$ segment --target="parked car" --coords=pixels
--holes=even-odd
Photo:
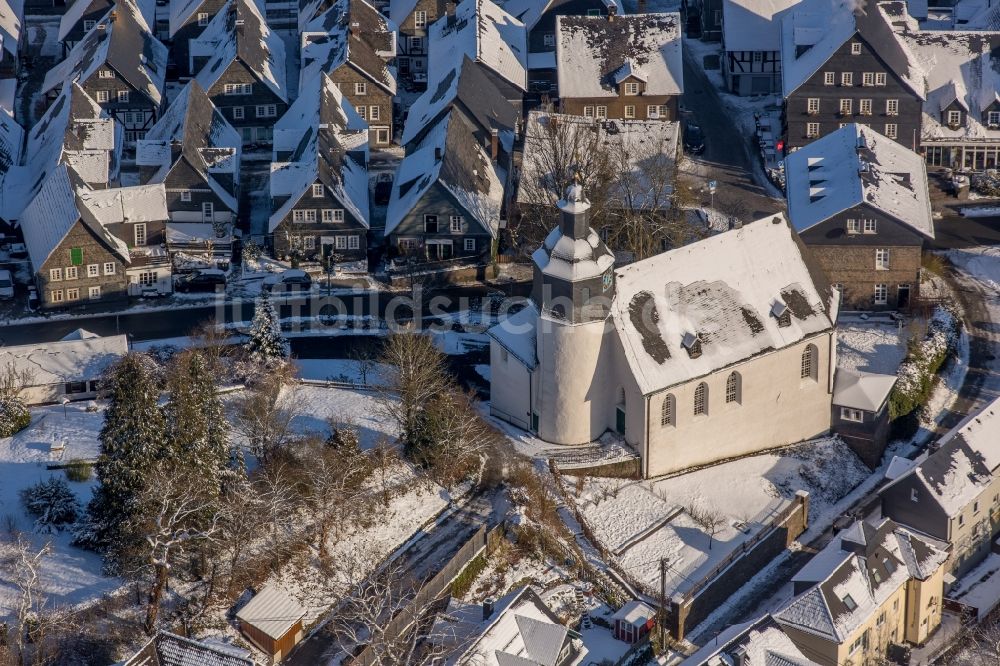
[[[9,270],[0,270],[0,299],[12,299],[14,296],[14,285],[12,276]]]
[[[226,281],[226,276],[223,270],[217,269],[198,269],[193,272],[178,278],[175,283],[175,290],[181,292],[217,292],[225,289]]]
[[[282,272],[270,275],[265,278],[262,287],[265,291],[281,292],[304,291],[309,291],[312,286],[312,280],[308,273],[298,269],[289,269]]]
[[[704,152],[705,148],[704,134],[699,126],[689,122],[684,129],[684,135],[683,146],[685,151],[691,154],[698,155]]]

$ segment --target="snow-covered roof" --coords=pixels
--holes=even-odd
[[[895,33],[905,46],[918,69],[918,76],[926,91],[921,122],[921,141],[950,140],[1000,142],[1000,126],[988,126],[987,110],[1000,111],[1000,60],[995,56],[1000,50],[1000,32],[971,31],[970,26],[961,26],[962,30],[920,30],[915,20],[909,16],[904,2],[893,2],[879,5],[879,11],[892,20]],[[942,111],[953,102],[966,111],[962,124],[956,128],[949,127]]]
[[[838,369],[835,378],[833,398],[833,405],[875,412],[879,411],[886,401],[897,380],[897,376],[844,369]]]
[[[525,307],[487,330],[487,334],[530,370],[537,366],[536,345],[536,324],[539,313],[534,303],[529,302]]]
[[[298,19],[300,32],[328,33],[342,25],[350,25],[353,35],[367,42],[378,56],[385,57],[395,56],[395,32],[399,29],[388,18],[365,0],[300,0],[300,9]]]
[[[746,666],[812,666],[817,663],[807,657],[784,632],[771,615],[765,615],[757,620],[728,628],[714,640],[709,642],[682,662],[682,666],[721,666],[725,664],[742,663]],[[742,660],[735,657],[742,654]]]
[[[614,255],[591,227],[587,228],[586,238],[576,238],[564,232],[561,224],[552,229],[546,237],[542,246],[534,251],[531,258],[536,270],[543,275],[566,281],[577,281],[597,278],[609,270],[614,264]],[[575,182],[567,188],[563,197],[556,204],[563,214],[574,215],[586,213],[592,205],[584,196],[581,184]]]
[[[239,181],[239,167],[242,145],[241,137],[215,105],[197,82],[193,79],[180,93],[136,147],[136,162],[138,166],[159,167],[150,182],[162,182],[173,165],[182,157],[195,171],[199,172],[217,196],[232,210],[236,210],[235,194],[216,178],[216,174],[227,174],[235,183]],[[176,144],[180,149],[175,152],[171,147]]]
[[[656,611],[651,607],[645,603],[639,600],[631,600],[626,603],[612,615],[612,620],[622,620],[632,625],[639,626],[643,625],[650,619],[656,615]]]
[[[850,0],[804,0],[786,12],[781,20],[781,53],[783,93],[786,98],[821,68],[837,50],[857,34],[915,94],[923,99],[924,91],[919,72],[882,13],[875,6],[866,11],[864,4]]]
[[[463,115],[452,110],[447,113],[427,135],[414,151],[403,159],[397,171],[387,212],[385,235],[391,234],[429,189],[436,184],[442,187],[466,213],[495,238],[498,232],[504,185],[497,173],[498,169],[484,149],[473,138],[474,128]]]
[[[224,236],[220,237],[218,228],[214,224],[207,222],[168,222],[165,226],[165,232],[167,245],[180,245],[203,244],[210,240],[217,244],[231,243],[232,237],[227,231]]]
[[[866,203],[928,238],[935,238],[925,163],[920,155],[868,127],[850,123],[786,156],[787,195],[789,215],[796,230],[802,232],[851,207]]]
[[[0,47],[17,57],[22,33],[24,13],[23,0],[0,0]]]
[[[102,15],[102,19],[112,8],[114,4],[106,0],[75,0],[72,4],[68,6],[60,21],[58,36],[60,42],[65,41],[69,33],[90,9],[99,3],[105,6],[105,11]],[[0,0],[1,7],[5,0]]]
[[[270,29],[256,0],[228,0],[197,39],[190,42],[191,57],[208,56],[208,60],[196,74],[195,79],[205,91],[209,91],[226,71],[237,58],[252,72],[280,99],[288,101],[285,61],[286,57],[284,43],[279,35]]]
[[[529,113],[526,123],[521,172],[516,200],[521,204],[552,205],[561,197],[560,184],[571,181],[576,165],[560,157],[553,148],[553,142],[566,151],[600,149],[606,157],[609,167],[617,173],[606,194],[608,205],[647,207],[667,207],[668,188],[656,181],[671,173],[678,151],[679,123],[656,120],[616,120],[596,121],[585,117],[534,110]],[[568,173],[554,173],[558,166]],[[554,139],[551,132],[564,133]]]
[[[169,25],[168,29],[170,37],[174,37],[178,30],[191,20],[199,9],[204,5],[206,0],[170,0]]]
[[[24,136],[24,129],[7,113],[0,111],[0,173],[5,173],[10,168],[20,162]]]
[[[0,347],[0,368],[12,364],[17,370],[28,370],[34,374],[29,386],[40,386],[99,379],[108,368],[128,353],[127,335],[112,336]]]
[[[321,73],[331,73],[346,64],[390,94],[395,95],[397,83],[393,70],[389,67],[373,45],[374,36],[365,37],[356,35],[358,31],[363,29],[359,26],[352,26],[359,13],[366,17],[368,12],[361,12],[348,0],[340,0],[325,13],[307,26],[307,31],[301,34],[301,65],[299,79],[300,88],[304,88]],[[368,20],[369,32],[382,29],[381,25]]]
[[[78,201],[103,225],[119,223],[150,222],[162,222],[169,219],[166,201],[166,191],[163,183],[98,190],[82,189],[78,194]]]
[[[428,62],[428,73],[432,78],[439,72],[446,72],[460,66],[464,55],[482,64],[521,90],[527,90],[527,32],[523,24],[490,0],[463,0],[455,10],[454,15],[441,18],[429,27],[428,34],[429,53]]]
[[[571,0],[505,0],[501,4],[505,10],[524,24],[529,31],[534,28],[543,15],[549,10],[558,9]],[[619,15],[623,15],[625,11],[621,0],[604,0],[605,7]]]
[[[274,151],[276,159],[271,165],[270,192],[272,197],[290,197],[271,215],[268,231],[273,232],[303,195],[316,183],[323,184],[350,214],[365,226],[369,227],[368,134],[367,126],[325,72],[308,81],[293,104],[275,127]],[[277,156],[286,152],[290,155],[283,161],[277,161]]]
[[[861,626],[869,621],[873,613],[911,579],[924,580],[946,561],[948,554],[887,519],[876,525],[858,521],[838,535],[792,578],[797,585],[813,585],[773,615],[778,623],[839,643],[844,642]]]
[[[781,215],[776,215],[618,269],[616,292],[612,313],[629,365],[643,395],[706,375],[765,352],[783,348],[833,328],[836,317],[837,298],[799,239]],[[791,325],[782,327],[770,313],[775,303],[781,301],[792,312]],[[700,335],[702,342],[702,355],[692,359],[681,343],[686,335]]]
[[[303,618],[306,612],[300,604],[286,592],[274,584],[268,583],[258,593],[237,612],[236,616],[239,621],[255,627],[269,637],[276,640],[283,638],[293,626]]]
[[[480,66],[464,54],[454,68],[445,72],[416,99],[409,109],[401,141],[404,146],[421,136],[429,126],[439,120],[445,109],[457,107],[484,130],[497,129],[500,146],[507,155],[511,153],[521,113],[507,100],[483,71]]]
[[[28,134],[20,163],[12,163],[6,170],[1,168],[2,188],[0,192],[0,216],[9,221],[18,219],[39,190],[51,171],[60,163],[68,164],[87,182],[95,185],[106,185],[117,171],[122,129],[76,82],[67,82],[61,92]],[[17,130],[11,127],[9,132],[12,137],[17,134]],[[0,152],[6,149],[0,140]],[[0,114],[5,118],[1,126],[6,124],[6,114]]]
[[[38,270],[79,220],[99,239],[103,241],[109,250],[117,254],[125,263],[129,263],[129,253],[127,245],[108,231],[87,205],[79,201],[77,194],[80,190],[86,193],[90,190],[71,169],[64,165],[58,165],[46,178],[37,194],[25,209],[19,221],[32,265]]]
[[[120,665],[123,666],[254,666],[254,662],[247,650],[235,646],[196,640],[182,637],[168,632],[160,631],[135,655]]]
[[[680,16],[677,12],[676,13],[634,14],[608,18],[583,16],[559,16],[556,20],[556,53],[559,96],[591,98],[615,97],[619,95],[614,79],[615,74],[630,60],[634,67],[640,67],[645,77],[645,95],[680,95],[683,90],[683,71],[681,49]]]
[[[86,81],[101,68],[111,67],[138,92],[146,95],[153,105],[158,106],[163,100],[168,51],[166,47],[155,37],[134,0],[118,0],[114,9],[76,44],[65,59],[47,72],[40,92],[44,93],[63,86],[66,81]]]
[[[781,47],[781,18],[786,10],[798,4],[799,0],[723,0],[722,6],[723,16],[723,42],[727,51],[779,51]]]

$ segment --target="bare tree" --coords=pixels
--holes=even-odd
[[[481,418],[477,409],[477,401],[474,394],[453,390],[440,394],[428,405],[424,428],[419,448],[414,453],[418,460],[426,465],[436,479],[450,489],[452,485],[472,473],[477,484],[482,480],[487,461],[494,449],[498,438],[497,432]]]
[[[716,510],[706,507],[701,507],[692,505],[685,508],[686,511],[695,522],[705,530],[709,537],[709,549],[711,550],[716,535],[728,524],[728,517]]]
[[[393,484],[391,483],[393,470],[399,461],[398,449],[384,437],[378,440],[370,453],[373,469],[378,478],[379,492],[383,506],[388,507],[392,496]]]
[[[280,528],[286,526],[289,518],[297,508],[292,472],[288,463],[285,459],[279,458],[272,461],[256,475],[254,482],[257,494],[263,506],[262,515],[270,525],[271,536],[277,536]]]
[[[348,357],[358,364],[358,369],[362,385],[369,385],[369,378],[374,379],[375,371],[377,367],[377,362],[375,352],[367,345],[360,345],[352,349]]]
[[[383,412],[397,425],[401,439],[409,450],[417,443],[424,408],[431,400],[445,392],[450,386],[450,379],[446,371],[444,355],[435,346],[430,337],[419,333],[394,333],[389,336],[384,346],[380,361],[389,367],[385,381],[378,389],[377,400]]]
[[[234,423],[234,429],[247,440],[249,448],[265,465],[272,459],[276,451],[288,443],[292,439],[291,423],[300,410],[294,400],[284,399],[282,390],[291,379],[291,369],[287,363],[261,375],[250,387],[249,385],[237,402]]]
[[[218,496],[193,482],[191,475],[179,473],[165,465],[159,465],[151,474],[150,490],[140,499],[142,504],[135,528],[143,539],[143,570],[150,578],[144,627],[149,636],[155,632],[162,596],[168,584],[170,572],[178,557],[201,541],[219,539],[222,515],[218,510]]]
[[[268,506],[256,483],[246,478],[240,478],[228,485],[221,501],[220,512],[223,522],[222,541],[221,546],[228,555],[228,593],[233,593],[238,572],[248,545],[254,539],[260,536],[268,517]]]
[[[9,400],[20,399],[22,391],[33,383],[36,374],[29,368],[19,368],[11,361],[4,366],[0,368],[0,401]]]

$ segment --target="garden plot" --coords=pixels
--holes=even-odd
[[[872,317],[866,320],[855,317],[842,316],[838,322],[837,335],[837,368],[884,374],[895,374],[907,351],[907,343],[912,334],[912,328],[886,317]]]
[[[576,487],[576,505],[597,539],[633,578],[654,590],[659,588],[659,558],[669,558],[668,587],[674,592],[683,592],[743,543],[764,528],[768,521],[790,504],[799,489],[810,493],[810,525],[820,525],[834,520],[836,503],[871,474],[867,467],[837,438],[822,438],[777,452],[754,456],[657,481],[631,481],[608,479],[567,477],[567,485]]]

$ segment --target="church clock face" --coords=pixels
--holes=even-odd
[[[611,288],[613,280],[613,273],[611,269],[610,269],[604,273],[603,278],[603,290],[606,292]]]

